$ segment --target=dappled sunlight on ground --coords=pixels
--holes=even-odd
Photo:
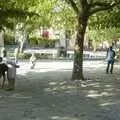
[[[114,94],[106,92],[98,93],[98,91],[92,92],[89,91],[87,97],[95,98],[99,97],[112,96]]]
[[[120,102],[116,103],[118,102],[107,102],[99,105],[103,107],[106,106],[110,106],[115,104],[119,104]]]
[[[54,95],[55,93],[58,94],[59,92],[63,92],[62,91],[66,93],[73,93],[71,92],[75,90],[76,91],[77,86],[70,85],[68,82],[64,81],[61,82],[49,82],[48,85],[49,83],[49,88],[47,88],[43,89],[47,92],[52,92]]]
[[[57,116],[53,116],[52,115],[51,120],[79,120],[79,119],[72,117],[63,117]]]
[[[120,71],[119,67],[115,67],[113,74],[105,74],[105,64],[101,61],[94,63],[92,61],[89,63],[85,62],[84,69],[84,74],[87,80],[83,81],[71,81],[72,67],[72,62],[64,63],[60,62],[51,63],[43,62],[38,64],[33,70],[29,69],[28,65],[22,66],[17,70],[16,89],[15,91],[7,92],[9,91],[0,90],[0,120],[119,120],[120,118],[120,76],[119,71]]]

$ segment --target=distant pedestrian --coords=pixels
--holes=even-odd
[[[32,53],[32,56],[30,58],[31,67],[29,68],[34,69],[36,62],[36,57],[34,53]]]
[[[106,73],[108,73],[109,72],[109,68],[110,68],[110,73],[112,74],[113,73],[113,69],[115,58],[115,52],[112,47],[111,45],[107,51],[107,64]],[[111,69],[110,67],[111,65]]]

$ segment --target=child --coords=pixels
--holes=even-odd
[[[36,62],[36,58],[34,53],[32,53],[32,56],[30,58],[31,67],[29,68],[34,69]]]

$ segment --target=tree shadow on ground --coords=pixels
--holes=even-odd
[[[14,92],[8,92],[4,94],[4,98],[2,95],[0,106],[2,106],[2,110],[6,110],[9,114],[9,120],[22,120],[20,119],[27,120],[116,120],[120,119],[120,114],[119,116],[120,108],[120,93],[119,95],[120,87],[120,74],[119,76],[118,71],[117,69],[113,75],[110,74],[108,75],[103,72],[103,70],[99,70],[94,69],[94,70],[87,72],[89,71],[84,71],[84,72],[88,79],[85,81],[70,81],[71,75],[71,70],[67,70],[61,71],[61,70],[41,72],[29,71],[27,72],[23,75],[19,75],[17,76],[16,87],[16,91]],[[14,107],[15,108],[10,111],[9,112],[9,109]],[[0,114],[2,114],[1,108],[0,110]],[[4,117],[0,117],[3,118],[7,118],[8,116]],[[5,107],[10,108],[7,110],[5,109],[7,108]],[[3,102],[5,102],[4,106]],[[19,116],[18,118],[16,117]]]

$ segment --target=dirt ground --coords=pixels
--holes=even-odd
[[[88,79],[84,82],[80,81],[74,81],[74,82],[70,80],[72,72],[72,62],[63,63],[63,62],[58,63],[54,62],[47,64],[43,62],[36,65],[36,67],[33,71],[29,69],[29,64],[24,63],[20,63],[20,67],[17,72],[16,86],[16,90],[10,92],[0,89],[0,120],[120,120],[120,74],[120,70],[119,63],[116,63],[113,74],[105,74],[105,68],[106,64],[102,61],[97,62],[93,61],[91,62],[86,62],[84,65],[84,76]]]

